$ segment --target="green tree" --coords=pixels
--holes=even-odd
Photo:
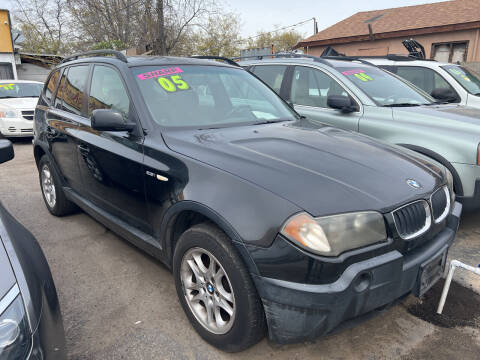
[[[275,30],[270,32],[265,32],[261,31],[257,32],[257,35],[251,38],[247,39],[247,48],[264,48],[274,46],[274,52],[290,51],[304,36],[296,30],[288,30],[280,31]]]
[[[227,13],[223,14],[218,14],[209,17],[207,23],[191,36],[190,40],[194,45],[193,53],[200,55],[209,55],[231,57],[239,55],[240,47],[242,40],[239,35],[241,26],[239,17],[233,13]]]

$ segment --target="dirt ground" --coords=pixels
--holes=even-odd
[[[27,141],[15,141],[16,159],[0,166],[0,199],[10,212],[34,234],[40,243],[50,264],[60,299],[70,359],[274,359],[480,359],[480,331],[478,315],[479,309],[480,278],[458,269],[455,275],[455,281],[446,303],[445,316],[453,319],[438,319],[432,313],[439,299],[440,283],[422,301],[411,296],[375,317],[354,326],[310,343],[282,346],[274,345],[265,339],[251,349],[239,354],[225,354],[206,344],[193,330],[179,305],[171,275],[163,265],[117,236],[90,217],[82,213],[62,218],[52,217],[46,209],[41,196],[31,143]],[[480,213],[464,216],[457,239],[449,256],[477,267],[480,262]]]

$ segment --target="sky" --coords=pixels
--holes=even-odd
[[[254,35],[259,31],[272,31],[276,26],[282,27],[291,25],[316,17],[320,31],[350,16],[359,11],[365,11],[412,5],[438,2],[444,0],[330,0],[217,0],[218,4],[223,6],[225,10],[236,12],[240,17],[242,25],[241,35],[245,38]],[[313,20],[301,26],[295,28],[306,37],[313,34]],[[13,0],[0,0],[0,8],[12,9],[14,2]]]
[[[223,0],[224,3],[228,4],[228,8],[239,14],[242,21],[242,37],[248,37],[254,35],[260,30],[267,31],[273,30],[277,24],[280,27],[292,25],[316,16],[320,31],[358,12],[413,5],[438,2],[443,0],[333,0],[240,0]],[[307,37],[313,34],[313,20],[306,24],[295,28]]]

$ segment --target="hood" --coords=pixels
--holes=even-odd
[[[12,287],[16,282],[16,280],[10,262],[9,257],[8,257],[1,238],[0,239],[0,275],[1,273],[0,280],[0,301]]]
[[[18,110],[34,110],[38,101],[38,97],[27,97],[23,98],[4,98],[0,99],[0,106],[4,105],[12,108]]]
[[[393,117],[395,118],[402,115],[409,115],[413,114],[418,117],[419,116],[436,122],[436,126],[442,126],[442,122],[438,123],[438,118],[447,118],[451,121],[455,121],[458,126],[468,128],[469,132],[472,127],[471,125],[476,125],[472,128],[477,128],[480,123],[480,109],[466,106],[445,104],[445,105],[415,106],[409,107],[393,108]]]
[[[400,205],[421,197],[428,196],[443,180],[442,169],[364,136],[323,125],[315,125],[305,120],[300,120],[294,123],[290,122],[209,130],[167,131],[163,135],[167,145],[172,150],[238,176],[280,196],[315,216],[362,210],[390,211]],[[414,179],[422,185],[421,189],[415,189],[407,184],[407,179]]]

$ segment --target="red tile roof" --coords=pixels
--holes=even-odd
[[[362,12],[357,13],[302,41],[297,46],[325,45],[337,43],[339,39],[354,41],[361,41],[368,39],[369,33],[368,24],[371,24],[375,38],[379,38],[379,34],[384,34],[402,32],[402,35],[408,35],[408,32],[417,31],[420,29],[431,29],[430,32],[439,31],[442,26],[446,32],[457,29],[451,26],[458,24],[463,24],[462,29],[469,28],[476,28],[480,27],[480,0],[454,0],[436,3],[379,10]],[[380,36],[381,39],[389,36]],[[451,30],[446,27],[450,26]]]

